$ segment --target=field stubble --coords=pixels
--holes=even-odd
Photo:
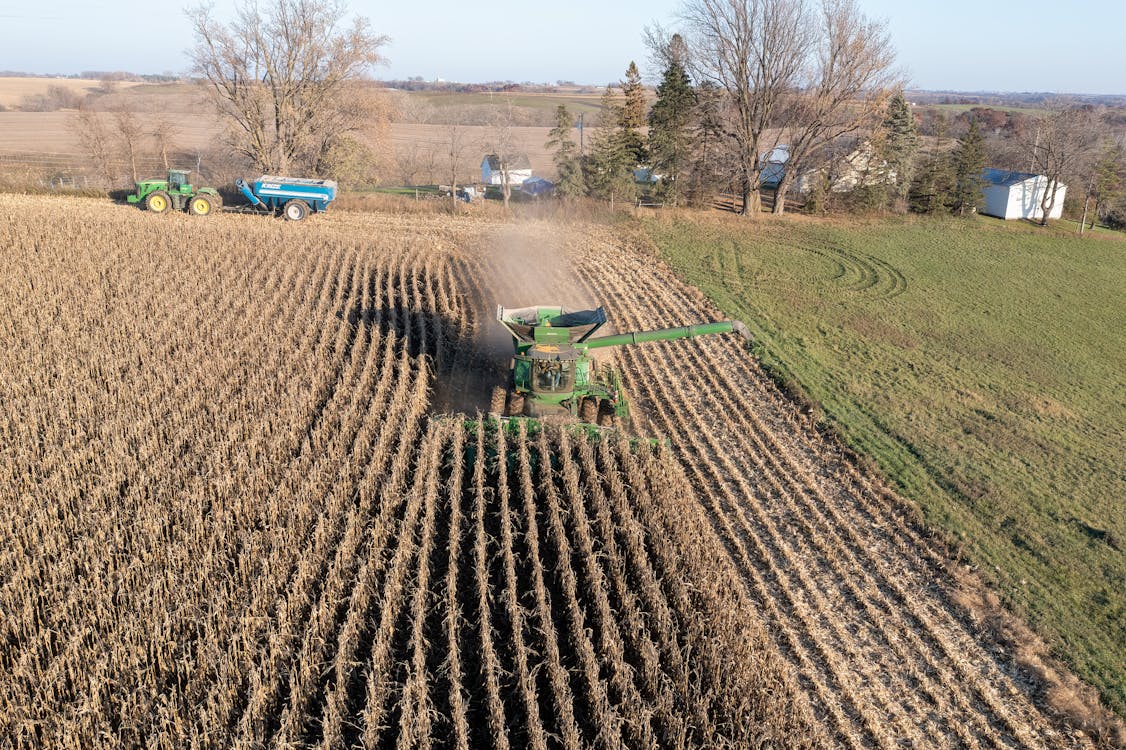
[[[674,455],[611,438],[595,444],[557,428],[500,430],[495,422],[440,415],[460,399],[453,387],[438,401],[437,381],[478,389],[486,359],[492,277],[478,243],[499,226],[464,218],[404,219],[354,215],[296,225],[250,217],[160,217],[99,202],[3,196],[0,246],[7,272],[0,282],[4,346],[0,356],[0,481],[4,520],[0,522],[0,734],[13,747],[620,747],[822,747],[827,740],[720,546],[706,544],[708,521]]]
[[[0,281],[2,335],[14,344],[0,353],[0,485],[5,486],[0,572],[4,635],[0,656],[0,733],[16,746],[371,747],[1088,747],[1087,738],[1053,724],[1029,698],[1019,669],[960,618],[943,554],[922,535],[904,505],[842,455],[771,383],[737,341],[723,337],[622,349],[616,355],[635,401],[639,431],[670,437],[670,448],[647,449],[614,437],[593,443],[557,427],[503,429],[474,417],[497,373],[493,305],[604,303],[621,331],[717,317],[700,294],[604,229],[446,217],[345,214],[299,225],[226,215],[205,223],[87,202],[0,197],[11,220],[0,231],[8,273]]]

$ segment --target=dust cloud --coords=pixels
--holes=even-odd
[[[493,386],[505,386],[513,350],[512,336],[496,319],[497,305],[512,309],[535,306],[561,306],[571,311],[596,308],[599,303],[580,280],[569,258],[566,247],[567,229],[555,223],[535,221],[504,226],[500,231],[484,237],[472,253],[479,275],[475,297],[466,301],[476,308],[474,318],[477,323],[472,333],[472,340],[461,343],[473,351],[461,361],[464,371],[455,374],[450,382],[438,382],[436,389],[436,407],[443,411],[461,411],[467,413],[488,409]]]
[[[512,356],[512,336],[494,319],[497,304],[512,309],[535,306],[561,306],[571,311],[596,308],[598,303],[580,282],[566,251],[563,228],[553,224],[536,222],[506,227],[483,252],[488,276],[483,285],[493,296],[483,317],[488,321],[480,345],[487,351],[495,353],[506,362]]]

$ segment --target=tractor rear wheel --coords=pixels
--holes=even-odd
[[[308,213],[308,204],[299,199],[293,199],[285,204],[283,210],[283,214],[286,219],[292,221],[300,221],[304,219]]]
[[[207,216],[214,212],[214,207],[210,197],[203,195],[198,195],[190,199],[188,206],[188,211],[191,215],[198,216]]]
[[[149,194],[145,199],[145,205],[146,209],[154,213],[161,214],[169,210],[171,204],[170,199],[167,193],[163,191],[156,191]]]

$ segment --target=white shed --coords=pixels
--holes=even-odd
[[[986,183],[983,189],[984,203],[981,213],[1004,219],[1040,219],[1043,215],[1041,205],[1049,181],[1046,176],[998,169],[984,169],[982,176]],[[1062,213],[1066,187],[1061,183],[1057,183],[1054,204],[1049,214],[1049,219],[1059,219]]]
[[[503,179],[500,160],[496,154],[488,154],[484,158],[481,165],[481,183],[488,185],[503,185]],[[520,155],[513,158],[509,166],[509,184],[513,186],[520,185],[532,176],[532,171],[530,161],[526,155]]]

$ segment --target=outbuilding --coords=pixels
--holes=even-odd
[[[984,205],[980,212],[987,215],[1005,219],[1039,219],[1043,217],[1042,203],[1049,184],[1048,176],[990,168],[983,171],[982,176],[986,184],[983,189]],[[1054,201],[1049,213],[1049,219],[1059,219],[1062,213],[1066,187],[1063,183],[1056,183]]]
[[[520,191],[530,196],[537,197],[553,194],[554,189],[554,183],[543,178],[534,176],[523,181],[519,188]]]
[[[486,185],[494,185],[499,186],[503,184],[503,178],[501,161],[495,153],[484,156],[481,166],[481,182]],[[508,166],[508,181],[511,186],[521,185],[526,180],[532,177],[532,170],[530,162],[526,155],[520,155],[513,158]]]

